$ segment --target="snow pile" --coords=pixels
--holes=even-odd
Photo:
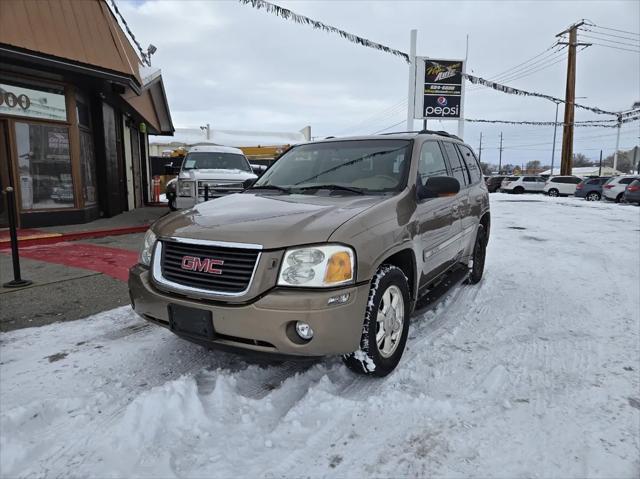
[[[640,277],[640,215],[637,207],[563,199],[492,194],[492,229],[484,280],[477,286],[456,285],[434,309],[416,313],[402,363],[392,375],[379,381],[355,376],[335,358],[313,363],[291,362],[269,365],[248,364],[239,356],[204,350],[140,320],[126,307],[83,320],[0,334],[0,476],[5,477],[326,477],[638,477],[639,457]]]

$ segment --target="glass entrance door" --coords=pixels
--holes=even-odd
[[[8,227],[8,216],[5,189],[11,185],[10,174],[9,139],[8,138],[8,126],[6,121],[0,120],[0,228]]]

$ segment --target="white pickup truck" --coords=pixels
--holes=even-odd
[[[247,186],[246,181],[258,179],[248,160],[240,149],[222,146],[204,145],[191,147],[183,162],[178,178],[167,184],[167,194],[171,210],[190,208],[203,201],[242,191]]]

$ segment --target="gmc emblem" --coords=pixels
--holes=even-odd
[[[202,258],[191,256],[183,256],[181,263],[181,269],[191,271],[205,272],[212,274],[221,275],[223,271],[219,268],[214,267],[216,266],[222,266],[225,262],[222,260],[207,258],[202,259]]]

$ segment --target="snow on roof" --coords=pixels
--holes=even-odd
[[[206,130],[198,128],[176,128],[175,132],[173,136],[150,136],[149,139],[150,144],[185,146],[200,144],[210,144],[237,147],[262,146],[279,146],[297,144],[307,141],[301,132],[271,132],[228,130],[217,130],[211,129],[209,133],[209,139],[207,139]]]
[[[590,166],[588,167],[576,167],[572,168],[572,175],[577,176],[591,176],[600,174],[600,168],[597,166]],[[608,176],[619,175],[623,173],[610,167],[602,167],[602,176]],[[544,171],[539,174],[544,175],[561,175],[559,166],[558,168],[553,168],[553,172],[549,169]]]
[[[213,145],[207,144],[209,145],[198,145],[194,146],[189,149],[190,152],[207,152],[224,153],[228,153],[243,154],[242,150],[232,147]]]

